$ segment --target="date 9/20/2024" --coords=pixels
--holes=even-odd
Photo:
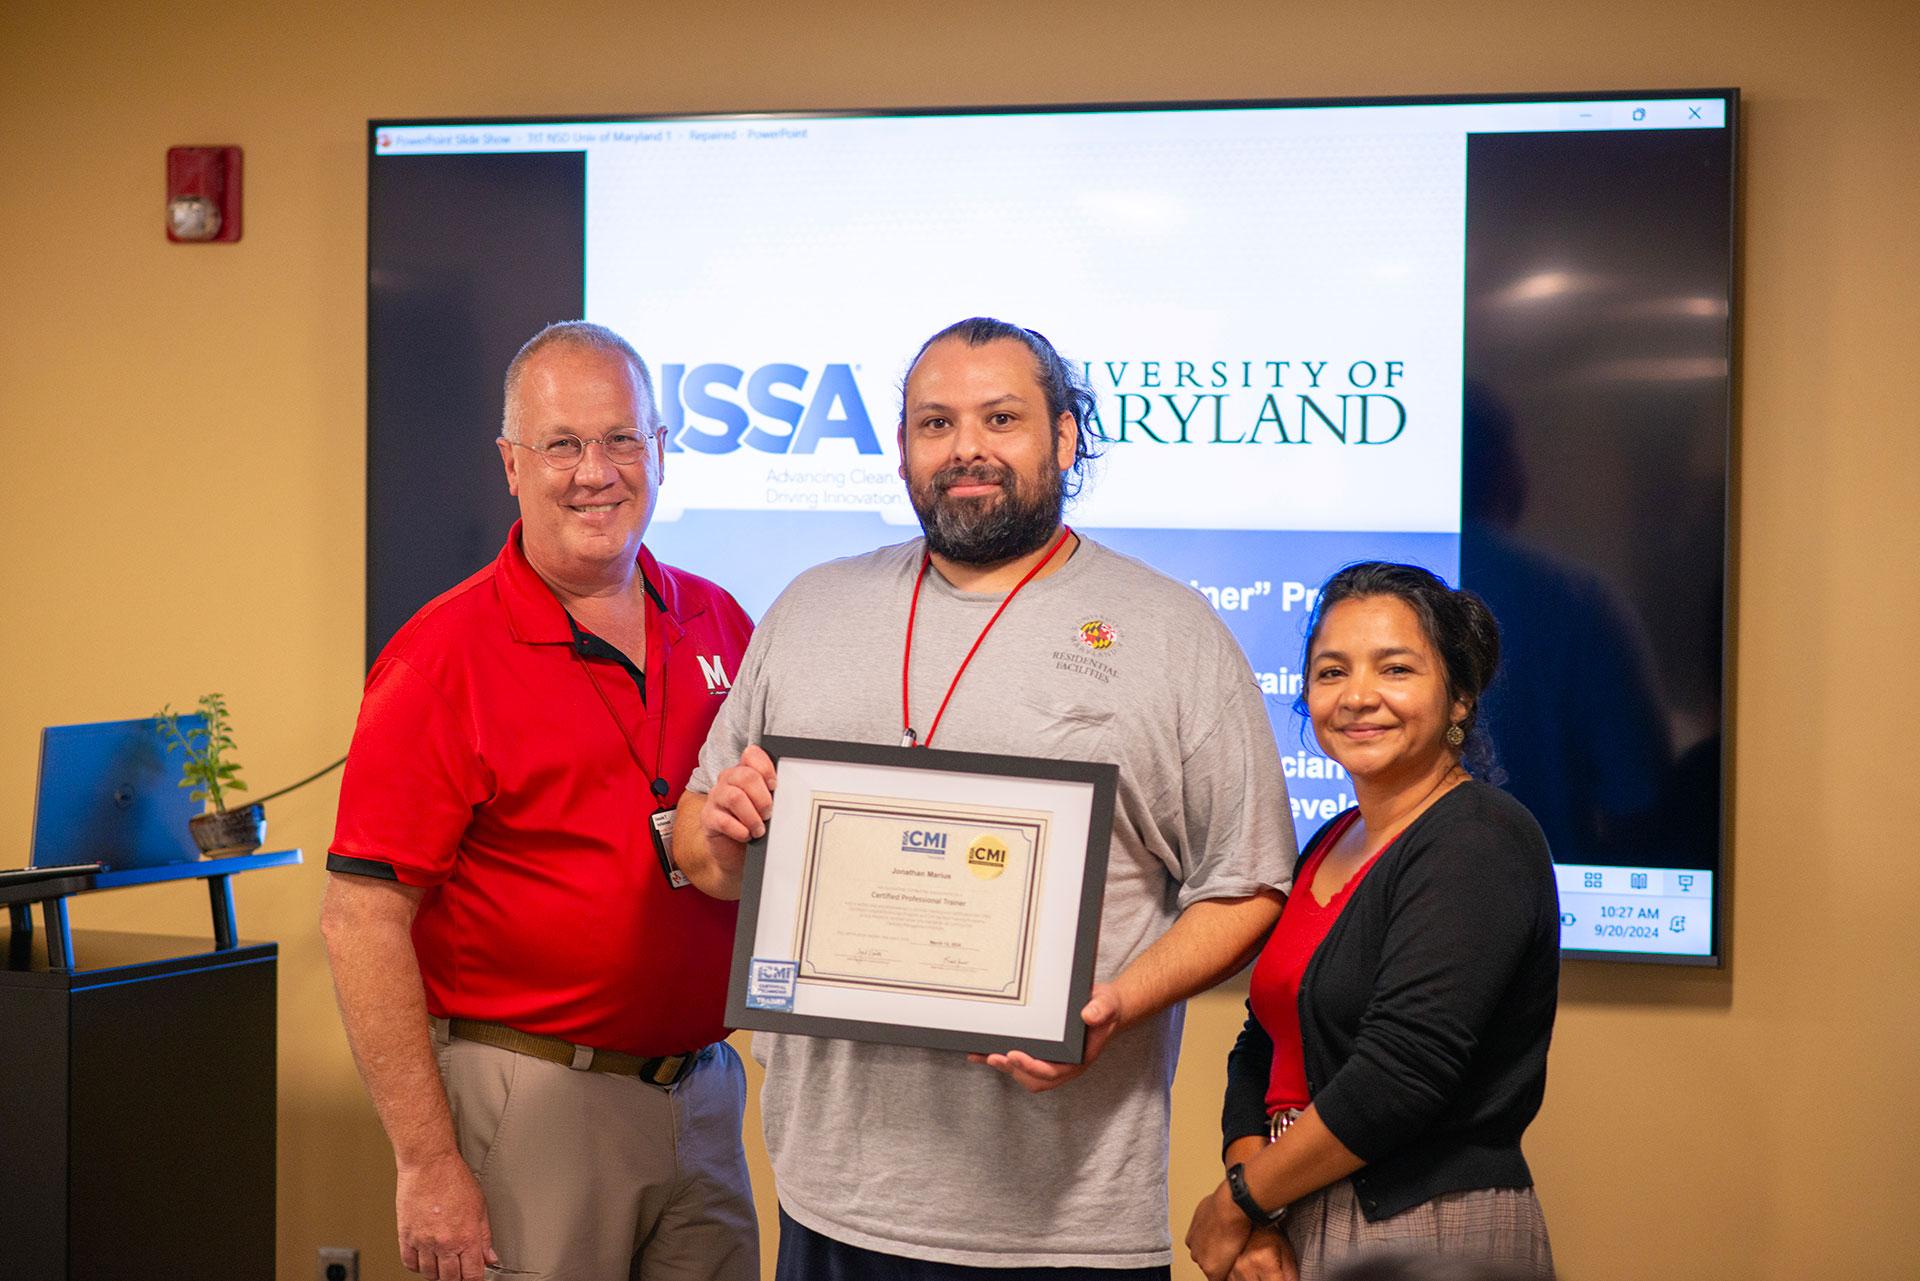
[[[1627,939],[1657,939],[1663,937],[1663,909],[1658,906],[1634,904],[1609,904],[1600,906],[1599,913],[1602,919],[1593,925],[1594,936],[1598,938]],[[1665,923],[1670,930],[1681,931],[1685,929],[1684,918],[1677,917]]]

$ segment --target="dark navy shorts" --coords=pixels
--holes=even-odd
[[[848,1245],[822,1235],[793,1220],[782,1208],[779,1215],[780,1236],[775,1281],[981,1281],[988,1277],[1001,1281],[1170,1281],[1171,1269],[1166,1265],[1138,1268],[1050,1267],[986,1268],[904,1258]]]

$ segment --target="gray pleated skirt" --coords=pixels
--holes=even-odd
[[[1501,1275],[1553,1277],[1551,1251],[1542,1211],[1533,1189],[1484,1189],[1444,1194],[1381,1221],[1369,1221],[1363,1214],[1350,1182],[1343,1180],[1296,1202],[1284,1228],[1299,1262],[1301,1281],[1319,1281],[1340,1262],[1375,1253],[1419,1254],[1499,1264]]]

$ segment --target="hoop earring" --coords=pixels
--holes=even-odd
[[[1451,723],[1445,732],[1444,737],[1445,741],[1450,747],[1459,748],[1464,742],[1465,732],[1459,723]]]

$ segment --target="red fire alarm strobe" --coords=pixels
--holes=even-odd
[[[241,177],[242,149],[237,146],[180,146],[170,148],[167,157],[167,236],[176,243],[213,243],[238,241],[241,235]]]

